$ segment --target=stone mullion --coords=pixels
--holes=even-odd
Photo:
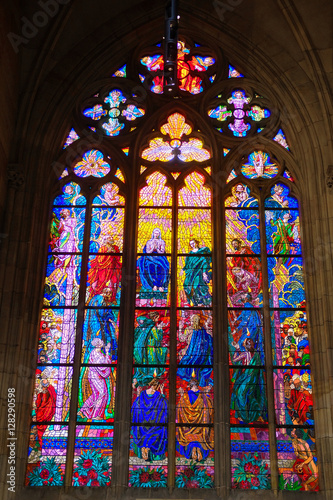
[[[214,386],[215,408],[215,443],[220,443],[220,446],[215,446],[215,481],[217,492],[223,498],[227,497],[231,487],[231,463],[230,440],[230,415],[229,378],[228,328],[227,288],[226,269],[226,244],[225,213],[224,198],[220,187],[216,197],[216,203],[213,202],[213,209],[218,217],[213,216],[213,220],[220,220],[220,224],[214,224],[215,242],[213,256],[213,277],[215,277],[213,292],[213,299],[215,296],[213,322],[214,342],[214,380],[218,382]],[[216,265],[219,261],[223,265]]]
[[[174,184],[172,195],[173,202],[172,207],[172,236],[171,259],[171,276],[170,311],[170,342],[169,347],[170,351],[169,362],[169,412],[168,435],[168,486],[170,491],[175,485],[175,467],[176,457],[175,451],[176,429],[175,419],[176,411],[176,391],[177,369],[177,298],[178,256],[177,252],[178,216],[178,192]]]
[[[74,459],[75,435],[77,420],[77,415],[78,399],[81,362],[82,338],[82,334],[84,319],[86,290],[87,272],[89,253],[90,232],[91,226],[92,198],[90,194],[87,200],[85,219],[85,225],[82,254],[80,284],[77,311],[76,331],[75,340],[75,346],[73,362],[72,388],[71,393],[68,432],[67,450],[66,457],[66,468],[64,480],[64,484],[66,488],[70,487],[72,483],[72,479]]]
[[[122,288],[119,315],[120,315],[118,345],[117,379],[116,386],[114,432],[113,458],[111,486],[114,493],[112,497],[121,495],[128,486],[128,473],[130,438],[131,420],[131,409],[133,354],[133,341],[136,282],[136,245],[132,243],[137,239],[138,200],[136,187],[138,179],[134,176],[132,185],[130,186],[126,200],[124,226],[122,280],[121,284]]]
[[[264,341],[267,393],[268,415],[268,427],[269,433],[270,455],[271,485],[273,491],[277,493],[278,487],[278,472],[277,455],[276,434],[275,415],[274,392],[273,365],[270,313],[269,294],[268,267],[266,245],[265,211],[264,202],[261,198],[259,209],[259,223],[261,246],[261,262],[262,272],[263,294],[263,307]]]

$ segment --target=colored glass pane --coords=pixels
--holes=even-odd
[[[73,182],[63,185],[63,193],[55,198],[54,202],[54,206],[81,206],[86,204],[86,200],[84,196],[80,195],[81,189],[79,185]]]
[[[266,225],[267,250],[268,254],[300,255],[301,251],[300,231],[299,218],[299,214],[298,210],[290,209],[274,209],[265,211]]]
[[[283,369],[278,369],[274,370],[274,386],[275,406],[276,420],[278,425],[313,425],[313,407],[312,384],[311,372],[308,366],[303,368],[298,363],[294,368],[286,367]]]
[[[67,447],[68,425],[32,425],[30,433],[27,470],[26,473],[26,486],[62,486],[65,473]]]
[[[197,172],[194,172],[185,178],[185,187],[179,190],[178,199],[179,206],[186,207],[210,207],[211,201],[211,193],[209,188],[204,185],[205,181],[205,177],[201,174]]]
[[[271,489],[270,478],[270,450],[268,429],[251,427],[231,427],[231,456],[232,478],[232,488],[250,490]]]
[[[35,405],[32,412],[32,421],[39,422],[64,422],[69,420],[69,404],[71,395],[72,381],[72,367],[66,366],[46,366],[38,365],[36,371],[34,397]],[[41,432],[42,428],[36,429]]]
[[[171,201],[172,193],[170,187],[166,186],[166,177],[159,172],[155,172],[148,177],[146,181],[147,185],[142,188],[140,192],[139,202],[141,206],[171,206]]]
[[[283,184],[279,183],[274,185],[271,189],[271,197],[268,197],[265,201],[265,207],[268,208],[284,209],[291,208],[298,208],[298,202],[296,198],[289,196],[290,190],[288,187]]]
[[[193,243],[191,244],[194,240],[198,240],[200,249],[199,254],[201,254],[204,247],[208,253],[212,250],[211,233],[211,214],[210,210],[200,209],[182,209],[178,211],[178,252],[183,253],[187,253],[193,251],[194,247]]]
[[[124,183],[125,183],[125,179],[121,170],[118,168],[116,171],[115,176]]]
[[[310,365],[310,349],[308,335],[307,316],[305,310],[275,310],[271,312],[271,325],[273,354],[274,356],[273,361],[276,366],[302,366],[306,367]]]
[[[116,71],[112,75],[112,77],[119,77],[126,78],[127,66],[125,65],[121,67]]]
[[[105,208],[107,207],[100,208],[94,207],[92,210],[90,243],[89,248],[90,252],[97,252],[102,254],[109,253],[117,253],[122,252],[123,242],[124,209],[119,207]]]
[[[160,377],[164,372],[164,365],[168,363],[169,357],[169,347],[170,319],[168,310],[162,309],[157,309],[146,311],[136,311],[134,340],[133,363],[136,365],[134,371],[133,378],[136,379],[140,386],[146,386],[154,377]]]
[[[271,163],[269,155],[261,151],[255,151],[248,156],[248,162],[243,164],[241,168],[241,171],[244,176],[252,179],[261,177],[262,178],[271,178],[277,175],[278,171],[278,167],[275,163]]]
[[[62,358],[61,362],[72,363],[74,355],[75,333],[71,336],[69,332],[75,331],[76,323],[76,317],[77,313],[75,309],[60,309],[43,309],[41,315],[40,332],[38,342],[38,363],[43,364],[56,364],[60,363],[60,358]],[[66,346],[66,356],[63,355]]]
[[[250,207],[258,207],[258,202],[255,198],[251,196],[249,188],[244,184],[238,184],[233,186],[231,192],[232,190],[232,195],[226,199],[225,206],[228,207],[241,207],[245,208]]]
[[[84,116],[88,117],[94,120],[98,120],[104,116],[108,115],[107,114],[107,111],[103,109],[102,105],[98,104],[90,108],[88,108],[83,111]]]
[[[250,110],[246,112],[246,115],[252,118],[252,120],[260,122],[258,121],[260,121],[265,118],[267,118],[270,116],[270,112],[269,110],[265,108],[261,108],[260,106],[256,105],[253,106],[252,105]]]
[[[108,352],[108,347],[101,338],[96,337],[90,342],[91,348],[88,360],[88,365],[81,368],[79,383],[78,408],[78,418],[79,422],[95,421],[102,422],[113,422],[114,418],[114,409],[116,382],[116,368],[109,366],[111,362],[111,358]],[[103,351],[105,345],[105,354]]]
[[[268,275],[269,281],[270,303],[271,307],[288,308],[296,308],[301,307],[305,300],[303,269],[303,261],[301,257],[268,257]]]
[[[234,367],[230,372],[230,416],[232,424],[246,423],[248,424],[263,423],[267,423],[268,419],[268,414],[266,392],[266,375],[264,370],[259,368],[238,368]]]
[[[319,478],[317,460],[316,440],[313,427],[305,428],[295,426],[294,428],[277,428],[276,433],[277,448],[279,475],[279,489],[285,490],[302,491],[319,491]]]
[[[210,158],[210,152],[203,148],[203,142],[197,138],[191,138],[187,140],[181,140],[183,135],[188,135],[192,132],[192,128],[185,121],[185,117],[178,113],[174,113],[167,118],[167,123],[162,126],[161,129],[162,134],[167,135],[172,140],[166,141],[161,137],[156,137],[149,142],[149,147],[143,150],[142,154],[142,158],[151,161],[160,160],[166,162],[178,157],[178,159],[185,162],[194,161],[202,162]]]
[[[236,209],[226,209],[225,218],[226,216],[226,248],[228,253],[241,255],[246,254],[260,254],[259,216],[258,211],[249,209],[247,210],[234,208]],[[235,256],[234,261],[234,265],[237,266],[237,257]]]
[[[112,183],[107,183],[102,186],[99,195],[93,199],[93,205],[112,206],[119,206],[124,205],[124,197],[119,194],[119,188],[116,184]]]
[[[232,180],[237,177],[237,175],[234,169],[230,172],[230,173],[227,179],[226,183],[228,183]]]
[[[244,77],[244,75],[237,71],[233,66],[229,65],[229,72],[228,77],[231,78],[235,78]]]
[[[280,128],[276,135],[273,139],[273,140],[277,142],[283,147],[288,150],[289,150],[289,146],[286,140],[285,134],[283,132]]]
[[[228,310],[228,333],[229,355],[229,362],[231,365],[252,366],[264,366],[265,362],[264,347],[263,322],[262,312],[255,310],[242,309],[244,310]]]
[[[111,474],[113,440],[113,427],[108,426],[78,425],[76,429],[74,456],[73,481],[73,486],[85,486],[89,487],[106,486],[110,486]]]
[[[102,294],[96,295],[94,299],[89,301],[90,307],[85,312],[85,320],[83,326],[82,348],[81,363],[87,364],[89,361],[90,355],[93,349],[93,343],[94,339],[101,339],[105,346],[109,345],[108,352],[109,357],[108,362],[116,364],[118,356],[119,313],[119,309],[109,306],[114,305],[111,302],[112,297],[108,289],[104,289]]]
[[[215,59],[210,56],[206,56],[198,54],[191,54],[191,50],[187,47],[184,41],[180,40],[179,39],[177,47],[177,69],[178,85],[180,90],[194,95],[200,93],[204,90],[203,81],[202,77],[199,74],[208,70],[215,65]],[[163,93],[163,76],[155,75],[158,71],[161,75],[164,68],[164,59],[161,53],[149,56],[144,56],[141,60],[141,64],[146,67],[153,77],[150,89],[154,93],[159,94]],[[200,46],[195,45],[198,49]]]
[[[231,150],[227,148],[223,148],[223,156],[226,156],[230,151]],[[233,171],[231,173],[235,171],[233,169]]]
[[[63,149],[67,148],[68,146],[78,139],[79,139],[79,137],[75,130],[72,128],[69,133],[67,138],[64,144]]]
[[[89,176],[98,177],[102,177],[108,174],[110,170],[110,166],[104,159],[103,155],[100,151],[96,150],[91,150],[83,155],[82,160],[74,165],[73,169],[75,174],[80,177],[85,177]]]
[[[289,181],[294,182],[294,180],[292,176],[288,170],[285,170],[283,174],[283,178],[284,177],[289,180]]]

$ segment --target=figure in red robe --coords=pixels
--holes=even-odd
[[[111,290],[111,296],[110,303],[115,303],[117,292],[121,278],[121,257],[118,255],[110,255],[110,252],[114,254],[119,253],[119,247],[115,245],[112,236],[99,248],[99,254],[91,260],[90,267],[87,278],[90,285],[89,297],[88,302],[95,296],[101,294],[103,290],[107,287]]]
[[[51,422],[52,419],[55,413],[56,403],[56,392],[53,386],[50,384],[47,369],[41,375],[41,389],[37,396],[35,404],[36,408],[36,422]],[[44,424],[42,425],[37,425],[37,432],[40,449],[42,451],[42,438],[48,424]]]

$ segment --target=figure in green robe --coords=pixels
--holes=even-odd
[[[185,265],[183,269],[185,276],[183,286],[187,301],[192,306],[211,306],[211,296],[208,284],[211,280],[212,275],[211,270],[211,250],[207,247],[203,247],[199,248],[199,241],[193,238],[190,242],[191,251],[185,260]]]
[[[138,325],[135,330],[134,335],[134,349],[133,356],[135,365],[145,365],[143,366],[136,366],[133,377],[133,383],[142,387],[147,385],[155,377],[159,377],[164,373],[167,354],[167,348],[162,346],[163,334],[163,330],[161,325],[158,311],[152,311],[137,318]]]

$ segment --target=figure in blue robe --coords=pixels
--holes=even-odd
[[[179,333],[180,341],[191,335],[190,341],[185,353],[179,363],[179,367],[177,373],[182,380],[190,381],[193,377],[193,371],[200,387],[204,387],[210,385],[214,385],[211,377],[213,360],[213,340],[211,335],[207,332],[205,328],[200,326],[200,317],[194,313],[191,318],[191,327],[185,330],[184,334]],[[201,367],[200,365],[207,365]]]
[[[167,258],[165,255],[165,242],[161,236],[161,230],[158,228],[154,228],[151,239],[147,241],[147,242],[143,249],[143,253],[145,254],[138,259],[138,265],[141,283],[140,298],[145,299],[149,299],[153,298],[160,299],[166,299],[169,280],[169,270],[170,266]]]
[[[88,309],[87,340],[93,339],[97,336],[101,338],[105,345],[110,344],[109,354],[113,362],[117,360],[117,347],[118,347],[116,335],[116,327],[117,319],[116,314],[118,310],[109,309],[105,308],[110,305],[110,301],[112,296],[112,290],[107,288],[103,290],[103,294],[97,295],[90,300],[89,305],[101,308],[99,309]],[[88,343],[85,355],[85,362],[87,362],[90,353],[92,349],[91,342]]]
[[[133,450],[138,457],[148,461],[161,460],[165,459],[165,454],[167,447],[167,426],[168,416],[167,401],[164,395],[158,391],[161,385],[159,380],[155,378],[149,384],[148,389],[141,392],[139,396],[134,400],[131,411],[132,419],[132,424],[142,424],[140,425],[132,425]],[[144,424],[156,424],[154,426]]]

